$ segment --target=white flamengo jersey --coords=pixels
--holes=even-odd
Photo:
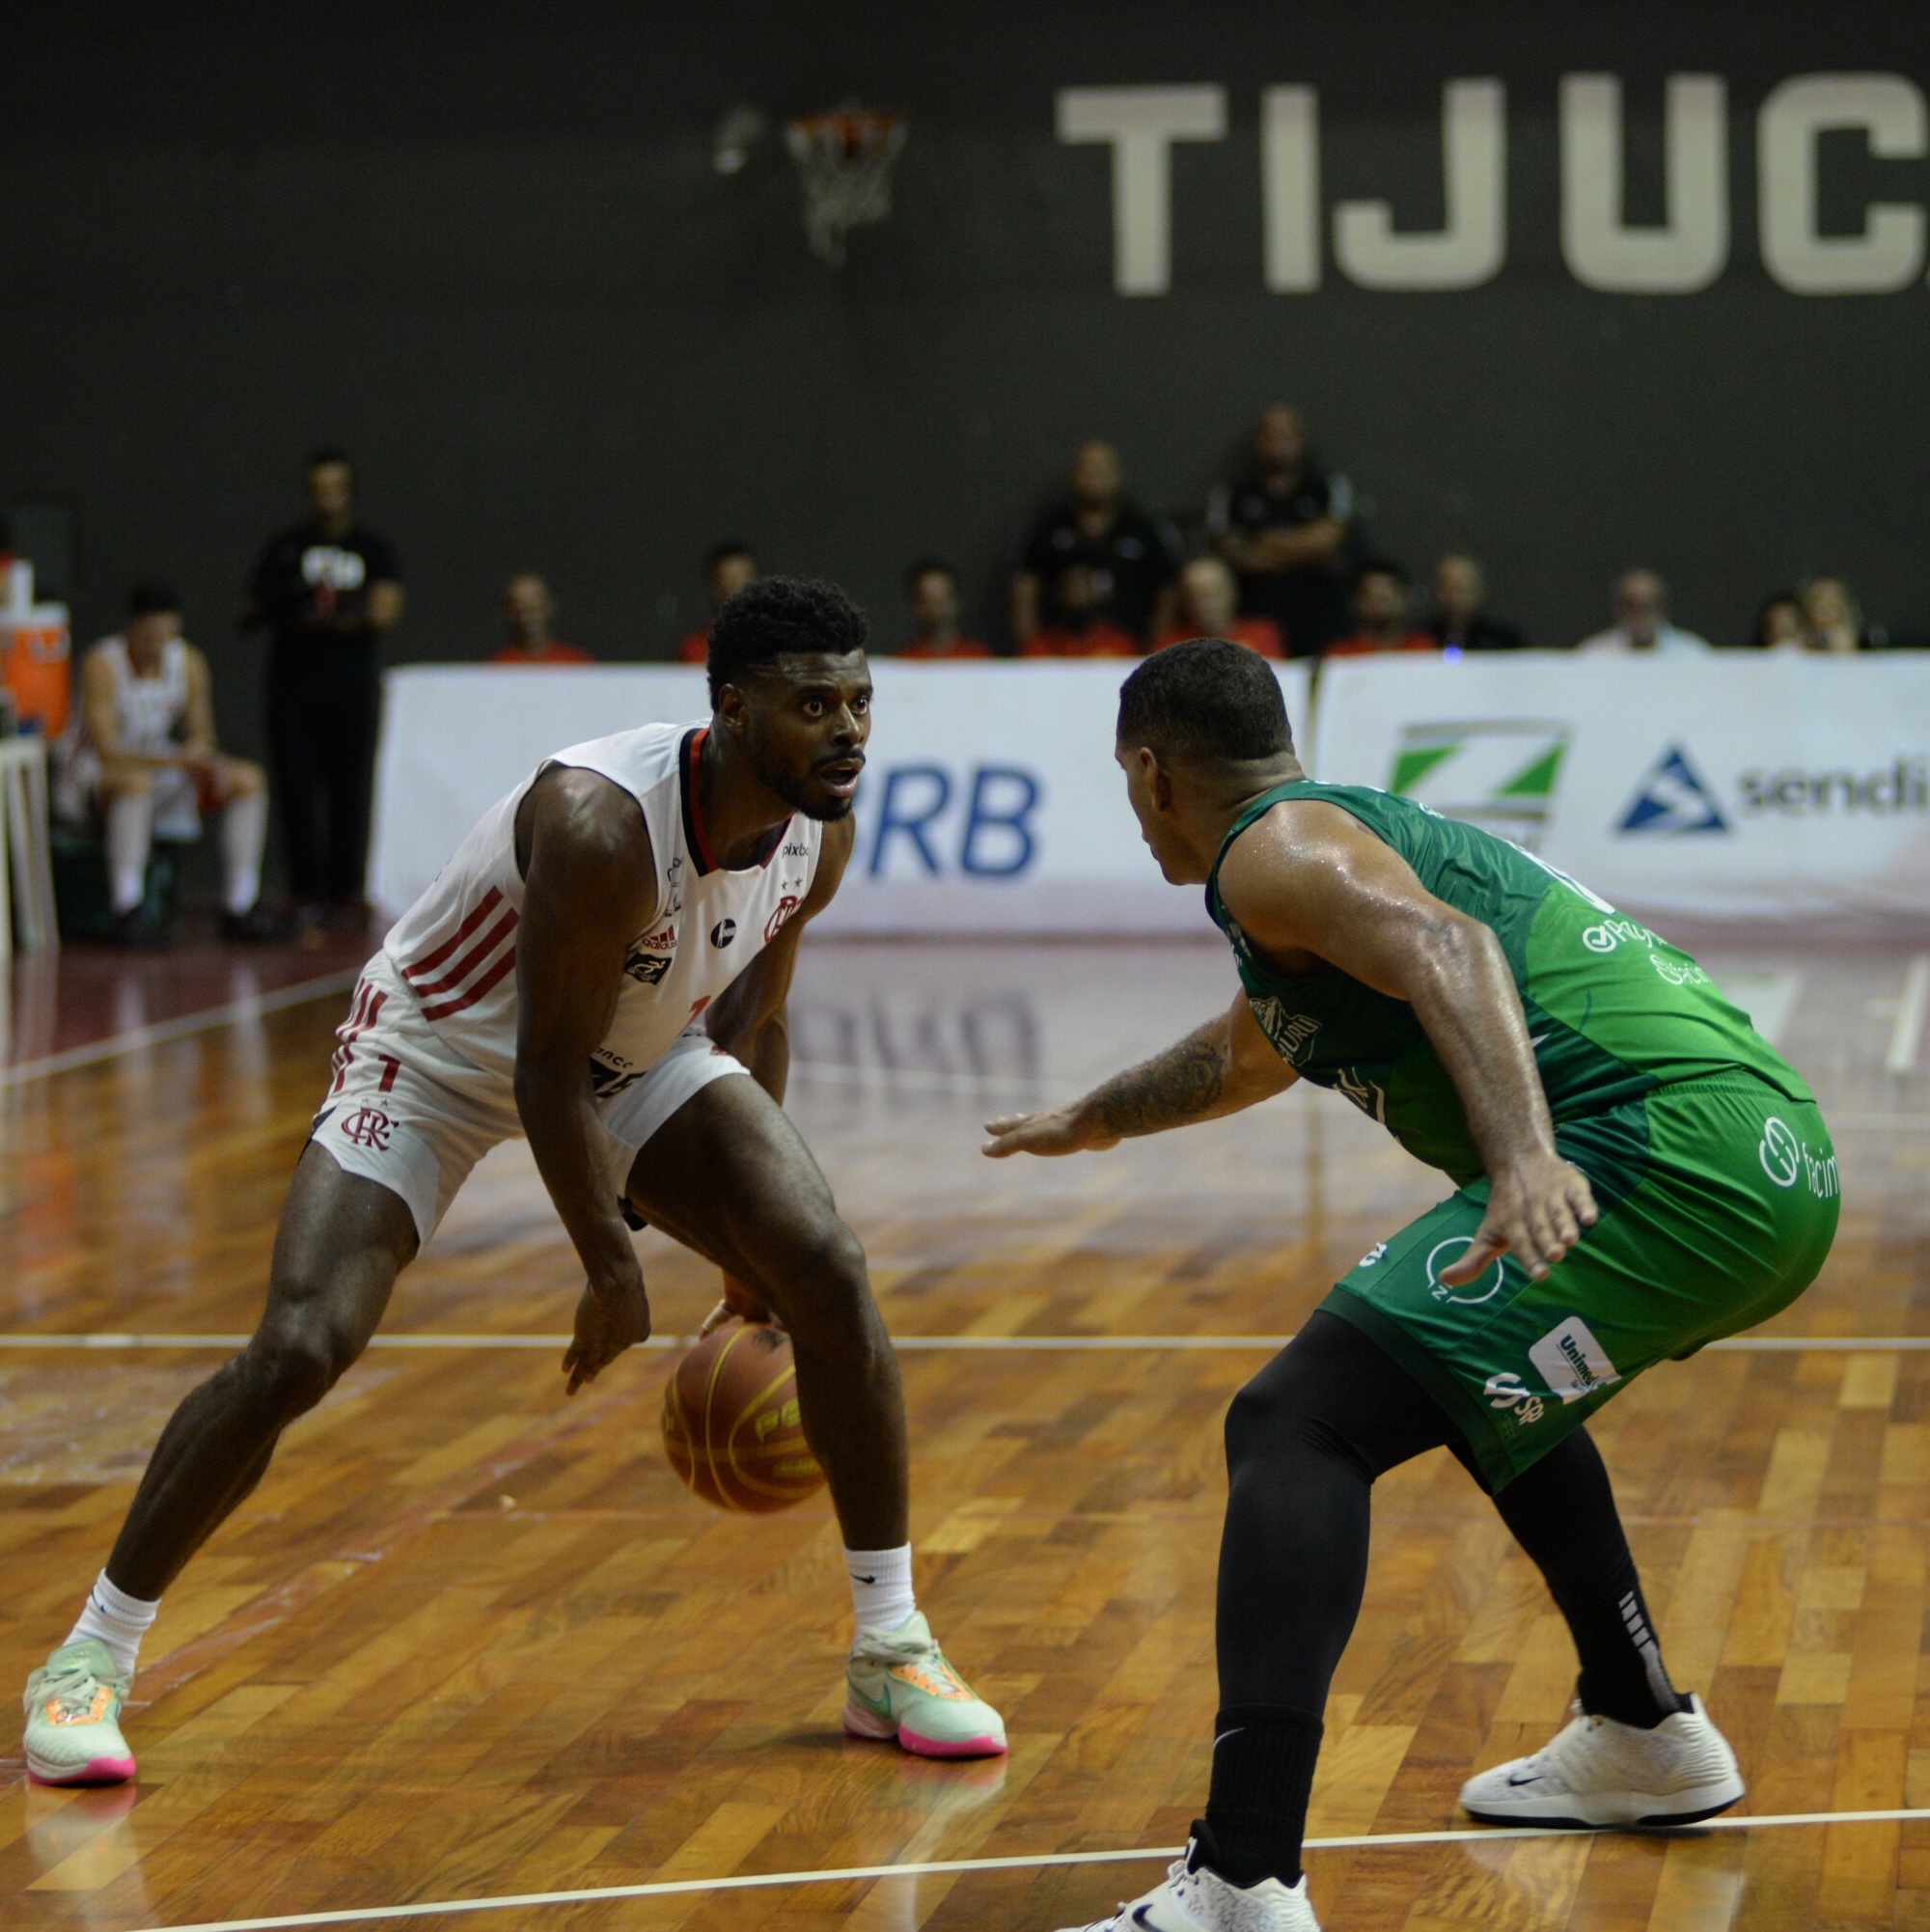
[[[513,1079],[517,1032],[516,933],[525,896],[513,850],[516,810],[542,768],[559,764],[594,771],[635,796],[644,814],[657,872],[657,915],[628,945],[622,984],[610,1029],[593,1057],[590,1072],[597,1099],[611,1099],[650,1068],[693,1022],[782,930],[808,895],[822,846],[822,825],[795,814],[774,838],[762,862],[735,871],[717,866],[704,832],[697,784],[699,757],[707,727],[653,724],[559,751],[480,820],[429,889],[388,932],[377,971],[388,997],[409,998],[439,1038],[463,1060],[484,1071]]]

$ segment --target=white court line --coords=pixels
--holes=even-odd
[[[1885,1062],[1886,1072],[1899,1076],[1911,1072],[1916,1064],[1927,1019],[1930,1018],[1930,955],[1919,954],[1913,958],[1907,971]]]
[[[20,1085],[272,1012],[349,988],[359,977],[359,968],[331,974],[152,1025],[146,1026],[33,1061],[0,1068],[0,1090]]]
[[[1295,1339],[1293,1335],[903,1335],[892,1337],[896,1350],[936,1352],[1277,1351]],[[246,1334],[0,1333],[0,1349],[68,1349],[90,1351],[238,1349],[252,1339]],[[1930,1352],[1930,1336],[1880,1337],[1830,1336],[1819,1337],[1741,1335],[1706,1343],[1704,1352]],[[567,1346],[573,1338],[566,1334],[399,1334],[373,1336],[369,1346],[379,1349],[511,1351],[545,1350]],[[693,1346],[695,1336],[656,1335],[637,1345],[650,1350]]]
[[[1184,1849],[1165,1847],[1107,1852],[1065,1853],[746,1875],[369,1907],[140,1928],[140,1932],[279,1932],[283,1929],[683,1894],[995,1871],[1172,1860]],[[1307,1839],[1306,1850],[1352,1849],[1576,1835],[1572,1831],[1524,1826]],[[1687,1835],[1704,1831],[1913,1822],[1930,1819],[1930,1809],[1891,1809],[1716,1818],[1667,1835]]]

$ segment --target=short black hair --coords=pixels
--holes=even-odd
[[[704,567],[707,574],[721,563],[729,559],[741,556],[747,559],[756,566],[758,561],[756,552],[746,543],[734,540],[726,540],[715,544],[705,553]]]
[[[307,459],[306,468],[309,473],[320,467],[338,464],[352,469],[354,464],[346,450],[335,445],[317,446],[311,451]]]
[[[715,705],[725,685],[740,682],[743,672],[788,652],[843,655],[865,649],[869,632],[866,616],[839,587],[823,581],[778,576],[758,579],[730,597],[717,614],[709,631],[708,671],[710,697]]]
[[[915,593],[920,580],[930,574],[943,574],[956,587],[960,581],[958,572],[951,564],[935,557],[924,557],[912,563],[905,571],[904,585],[907,594]]]
[[[1176,757],[1246,762],[1293,754],[1292,734],[1279,682],[1264,659],[1245,647],[1220,638],[1180,641],[1148,657],[1126,678],[1120,693],[1117,738],[1122,745],[1147,747],[1163,759]]]
[[[135,584],[130,590],[127,600],[127,616],[138,617],[162,613],[180,613],[181,604],[173,588],[158,580],[145,580]]]

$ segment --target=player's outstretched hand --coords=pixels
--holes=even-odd
[[[1120,1137],[1107,1130],[1096,1115],[1080,1103],[1034,1114],[1003,1117],[986,1123],[987,1138],[980,1150],[989,1157],[1002,1158],[1021,1151],[1048,1157],[1115,1146]]]
[[[1470,1246],[1453,1265],[1441,1271],[1439,1280],[1448,1286],[1462,1286],[1475,1281],[1501,1256],[1511,1252],[1530,1278],[1541,1281],[1599,1217],[1589,1182],[1577,1168],[1551,1152],[1539,1151],[1518,1159],[1492,1178],[1488,1209]]]
[[[627,1347],[647,1339],[651,1331],[649,1305],[640,1270],[625,1277],[593,1281],[586,1286],[575,1312],[573,1338],[561,1364],[567,1378],[566,1394],[572,1395]]]
[[[705,1338],[731,1318],[740,1318],[749,1323],[782,1325],[767,1305],[740,1280],[727,1270],[724,1274],[724,1296],[706,1317],[700,1330],[700,1339]]]

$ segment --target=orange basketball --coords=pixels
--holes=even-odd
[[[678,1477],[702,1500],[732,1512],[769,1513],[791,1507],[820,1490],[826,1478],[807,1445],[801,1426],[791,1342],[785,1329],[731,1317],[679,1359],[665,1391],[661,1423],[666,1453]]]

